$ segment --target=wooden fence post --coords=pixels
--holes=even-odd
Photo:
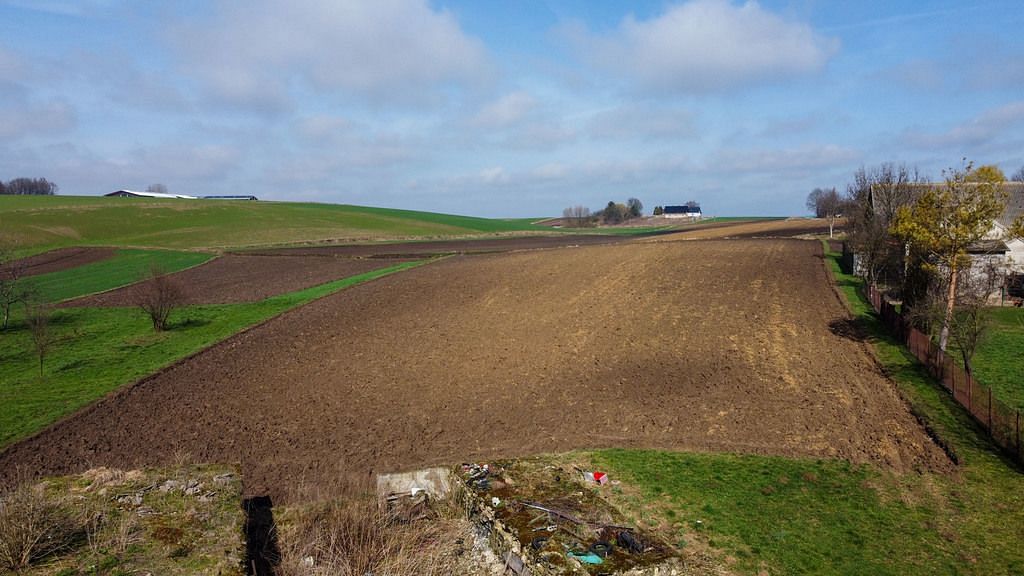
[[[972,382],[968,377],[967,386],[967,392],[968,396],[967,397],[968,403],[967,405],[969,413],[973,414],[972,406],[973,400],[972,395],[973,397]]]

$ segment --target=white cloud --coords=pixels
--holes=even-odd
[[[496,128],[505,127],[520,121],[537,107],[537,100],[527,93],[522,91],[518,91],[507,94],[483,107],[470,121],[473,126],[484,128]]]
[[[45,136],[67,132],[77,125],[77,115],[73,106],[61,99],[52,99],[42,100],[30,98],[26,89],[18,85],[0,81],[0,138],[7,140],[16,140],[22,138]]]
[[[839,40],[818,34],[807,24],[787,20],[763,8],[753,0],[737,6],[726,0],[694,0],[690,2],[669,7],[663,14],[651,20],[639,21],[633,16],[628,16],[612,34],[603,37],[579,30],[570,33],[585,59],[598,68],[606,69],[638,83],[642,88],[659,92],[705,93],[812,73],[820,71],[839,48]]]
[[[598,112],[591,117],[588,123],[588,133],[592,138],[621,140],[634,139],[670,139],[689,138],[697,135],[693,115],[689,111],[649,105],[628,104]]]
[[[853,149],[832,144],[826,145],[814,145],[792,148],[745,150],[724,150],[712,156],[707,165],[707,170],[713,173],[725,174],[742,173],[763,173],[770,174],[796,171],[803,172],[852,164],[861,158],[861,154]]]
[[[236,168],[241,156],[240,152],[232,147],[220,145],[199,145],[164,144],[133,149],[127,156],[114,162],[122,167],[123,174],[137,179],[164,180],[174,179],[183,180],[192,180],[218,178],[223,177]]]
[[[480,181],[485,184],[491,185],[506,184],[510,181],[510,177],[503,167],[499,166],[489,167],[481,170],[478,176]]]
[[[451,12],[433,10],[424,0],[376,0],[372,2],[339,2],[335,0],[313,0],[297,3],[281,0],[220,0],[208,25],[196,27],[194,21],[177,25],[172,37],[185,56],[184,72],[196,74],[217,97],[233,102],[278,107],[287,101],[296,81],[322,94],[390,101],[420,101],[455,84],[473,83],[488,73],[485,50],[480,41],[465,34]]]
[[[904,132],[901,139],[907,144],[916,147],[926,149],[961,148],[965,146],[974,146],[988,143],[1001,134],[1010,130],[1019,125],[1024,124],[1024,101],[1018,101],[988,110],[969,120],[942,132],[927,131],[918,129],[909,129]],[[964,153],[961,149],[957,153]]]
[[[352,122],[346,118],[329,115],[314,115],[301,118],[296,124],[296,131],[302,138],[313,141],[320,141],[336,139],[348,133],[352,126]]]

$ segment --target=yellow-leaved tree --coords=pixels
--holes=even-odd
[[[984,238],[993,227],[993,221],[1005,211],[1007,195],[997,181],[984,175],[979,178],[968,161],[961,169],[952,168],[944,172],[945,182],[924,191],[912,205],[900,208],[890,230],[892,234],[910,245],[910,253],[923,255],[921,260],[909,264],[923,267],[942,278],[946,289],[943,322],[939,340],[940,349],[945,353],[948,343],[950,326],[956,303],[959,273],[971,265],[968,248]]]
[[[1007,180],[1002,170],[996,165],[990,165],[977,166],[968,176],[969,180],[975,182],[991,182],[996,183],[1003,182]]]

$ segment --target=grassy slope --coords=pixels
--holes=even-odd
[[[991,332],[981,345],[973,361],[975,374],[979,380],[992,388],[994,393],[1008,405],[1024,411],[1024,308],[996,308],[986,311],[992,322]]]
[[[676,528],[680,540],[701,539],[736,561],[733,566],[741,573],[825,574],[1024,574],[1024,481],[1022,473],[1007,461],[959,406],[925,374],[905,350],[883,332],[860,293],[860,280],[840,273],[834,253],[827,261],[856,317],[870,333],[877,356],[915,412],[956,452],[961,462],[956,474],[915,473],[900,475],[870,466],[852,466],[844,462],[789,459],[772,457],[609,450],[594,454],[596,463],[640,488],[636,508]]]
[[[157,200],[133,198],[0,196],[0,227],[23,247],[33,251],[73,245],[106,245],[165,248],[231,247],[329,240],[361,240],[472,235],[529,231],[553,231],[521,220],[503,220],[410,211],[328,204],[194,200]]]
[[[24,283],[39,298],[48,302],[55,302],[80,296],[108,290],[136,282],[149,274],[152,267],[156,267],[165,272],[173,272],[201,264],[212,258],[213,254],[160,250],[121,249],[110,259],[62,271],[26,278]]]
[[[421,264],[416,261],[366,273],[255,303],[223,305],[188,306],[172,314],[172,329],[163,333],[154,333],[148,319],[139,311],[129,308],[70,308],[56,311],[51,322],[55,332],[61,339],[51,352],[44,366],[44,377],[40,380],[28,329],[21,320],[15,318],[11,330],[0,334],[0,363],[4,368],[0,375],[0,447],[37,431],[66,415],[120,387],[135,381],[229,336],[291,308],[355,284]]]

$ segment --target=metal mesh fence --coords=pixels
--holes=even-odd
[[[1021,447],[1021,415],[1019,410],[1011,408],[994,396],[991,389],[972,377],[949,357],[943,354],[927,335],[912,327],[900,314],[894,305],[886,301],[876,287],[869,287],[869,300],[883,322],[893,334],[903,341],[909,350],[950,393],[957,402],[966,408],[976,421],[985,428],[996,443],[1019,462],[1024,463],[1024,454]]]

